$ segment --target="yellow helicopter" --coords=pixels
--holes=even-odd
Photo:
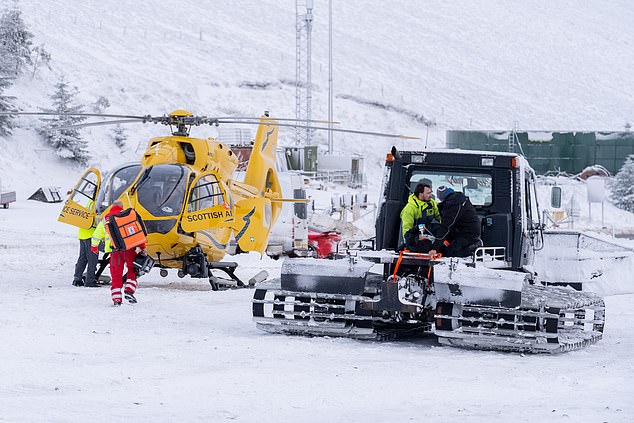
[[[305,124],[278,122],[298,119],[272,119],[267,112],[259,118],[234,117],[218,118],[195,116],[186,110],[177,110],[165,116],[138,116],[77,113],[68,115],[91,117],[95,116],[121,119],[78,124],[66,128],[72,128],[129,122],[160,123],[171,127],[171,135],[151,139],[139,162],[121,165],[102,175],[98,169],[90,168],[81,177],[70,194],[57,220],[81,228],[90,228],[96,220],[106,215],[115,200],[123,201],[124,208],[133,207],[142,218],[147,228],[147,252],[161,270],[161,276],[167,276],[167,268],[179,269],[179,276],[189,275],[195,278],[208,278],[214,291],[220,287],[219,280],[212,274],[212,270],[225,271],[239,287],[245,285],[234,273],[236,262],[222,262],[232,235],[240,252],[256,251],[262,254],[266,249],[270,231],[279,216],[284,201],[306,201],[283,198],[276,168],[276,153],[279,126],[284,126],[403,138],[411,137],[352,130],[308,126],[304,123],[325,121],[299,121]],[[237,157],[228,146],[211,138],[205,139],[190,137],[189,132],[193,125],[254,124],[258,127],[243,182],[233,179],[238,163]],[[37,115],[60,115],[61,113],[18,112],[10,114]],[[100,261],[99,276],[107,264],[107,256]]]

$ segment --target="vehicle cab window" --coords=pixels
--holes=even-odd
[[[107,178],[103,188],[100,191],[97,200],[97,212],[101,213],[113,202],[118,199],[123,192],[130,187],[137,177],[142,167],[140,164],[134,164],[115,169]]]
[[[477,208],[492,206],[493,201],[492,176],[484,173],[476,173],[449,171],[426,170],[424,171],[414,171],[410,179],[409,184],[410,192],[413,192],[417,184],[422,181],[431,182],[434,191],[440,186],[445,186],[450,187],[455,191],[461,192],[470,199],[471,203]]]

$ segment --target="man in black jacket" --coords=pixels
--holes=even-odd
[[[439,251],[446,256],[461,257],[466,257],[472,254],[476,248],[482,245],[480,238],[481,232],[481,226],[480,219],[474,207],[466,196],[460,192],[456,192],[450,187],[442,186],[437,188],[437,198],[441,202],[439,206],[441,217],[441,222],[435,229],[434,234],[436,238],[429,253],[432,255]]]

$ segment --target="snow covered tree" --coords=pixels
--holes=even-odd
[[[629,156],[617,174],[615,175],[614,180],[611,185],[612,200],[616,206],[624,210],[634,213],[634,154]]]
[[[60,157],[69,159],[79,163],[85,165],[90,157],[87,150],[87,142],[81,138],[78,128],[68,128],[68,126],[79,124],[87,118],[79,116],[69,116],[64,114],[71,113],[83,113],[83,106],[74,104],[75,98],[78,93],[77,88],[71,88],[62,76],[59,81],[55,86],[56,92],[50,96],[53,104],[53,109],[43,109],[44,112],[61,113],[50,118],[45,118],[41,120],[46,124],[39,131],[40,135],[44,138],[46,142],[53,146]]]
[[[93,105],[93,111],[96,113],[103,113],[106,109],[110,107],[110,103],[108,99],[104,96],[100,96]]]
[[[116,146],[119,147],[122,151],[126,146],[127,135],[125,132],[124,128],[119,124],[117,124],[113,129],[113,136],[115,143]]]
[[[38,69],[41,65],[45,65],[50,71],[51,69],[50,63],[51,59],[51,55],[45,48],[43,43],[31,50],[31,54],[32,72],[31,79],[33,79]]]
[[[31,54],[31,49],[33,34],[27,30],[26,26],[21,16],[21,11],[16,8],[5,10],[0,17],[0,55],[2,62],[0,65],[6,72],[8,71],[15,76],[20,75],[26,64],[32,64]]]
[[[15,98],[16,97],[3,95],[3,93],[11,84],[11,80],[8,78],[0,76],[0,111],[3,112],[12,111],[16,109],[12,106],[12,103]],[[12,119],[13,117],[9,115],[0,115],[0,136],[4,136],[11,135],[13,126]]]

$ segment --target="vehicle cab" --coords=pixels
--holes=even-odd
[[[525,159],[517,154],[510,153],[457,150],[428,150],[419,152],[409,151],[398,152],[394,147],[387,157],[381,192],[378,217],[376,223],[376,249],[393,250],[399,248],[400,215],[409,195],[420,181],[431,182],[434,190],[443,184],[465,194],[474,206],[481,220],[483,248],[476,253],[495,257],[500,267],[519,269],[533,261],[533,251],[540,246],[541,223],[535,188],[535,175]]]

